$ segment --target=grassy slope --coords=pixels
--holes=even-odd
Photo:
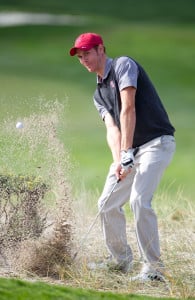
[[[38,282],[36,283],[31,283],[13,279],[9,280],[8,279],[0,278],[0,299],[3,300],[37,300],[37,299],[42,300],[59,300],[63,299],[70,300],[92,300],[90,299],[97,300],[101,299],[114,300],[151,300],[156,298],[145,296],[138,296],[130,294],[128,295],[117,294],[106,292],[100,292],[89,290],[77,289],[66,287],[50,285],[43,283]],[[162,298],[165,299],[170,299],[174,300],[175,298]]]

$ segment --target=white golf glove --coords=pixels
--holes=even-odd
[[[120,161],[121,165],[122,169],[124,169],[126,171],[127,171],[134,166],[134,149],[130,149],[132,148],[128,149],[127,151],[123,150],[121,152],[121,163]]]

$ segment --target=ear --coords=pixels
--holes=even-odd
[[[104,47],[101,43],[98,47],[98,50],[102,53],[104,53]]]

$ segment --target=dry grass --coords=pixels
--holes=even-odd
[[[1,263],[0,274],[4,276],[15,276],[27,279],[37,278],[45,281],[77,287],[112,291],[118,293],[129,293],[150,295],[158,297],[172,296],[184,299],[195,296],[194,286],[195,280],[195,208],[192,202],[185,199],[181,192],[177,193],[174,199],[169,200],[169,193],[165,192],[157,194],[157,203],[163,203],[163,209],[156,207],[159,217],[159,227],[162,253],[162,257],[167,267],[167,283],[149,283],[145,284],[130,282],[129,276],[103,271],[92,272],[87,269],[87,262],[105,259],[107,253],[103,239],[99,220],[92,230],[74,262],[71,258],[77,250],[97,211],[96,204],[98,193],[94,195],[83,189],[74,201],[71,195],[71,189],[67,175],[70,170],[69,156],[57,136],[56,129],[59,123],[61,106],[55,103],[47,109],[47,114],[33,115],[23,120],[24,124],[22,131],[12,131],[16,121],[10,120],[4,124],[4,132],[8,140],[13,140],[13,135],[17,136],[14,145],[8,149],[7,153],[1,152],[1,158],[4,163],[2,170],[14,171],[17,169],[29,171],[41,176],[51,185],[51,191],[44,201],[47,205],[48,212],[47,217],[47,229],[42,232],[40,236],[35,239],[29,239],[21,241],[16,248],[7,248],[6,257],[1,256]],[[135,262],[133,275],[137,274],[141,265],[136,243],[133,220],[132,216],[128,214],[128,239],[134,253]],[[16,148],[21,150],[17,152],[17,161],[13,165],[10,161],[15,155]],[[3,263],[7,260],[9,269],[3,268]]]
[[[157,195],[157,200],[166,199],[164,203],[163,209],[158,209],[159,221],[159,226],[162,254],[162,258],[165,263],[167,271],[166,274],[167,283],[146,283],[144,284],[132,282],[129,279],[130,275],[120,275],[112,272],[96,270],[92,272],[87,269],[87,262],[94,261],[103,260],[107,255],[100,227],[100,222],[94,227],[71,269],[63,271],[65,275],[69,274],[69,281],[66,277],[65,284],[71,285],[84,288],[91,288],[99,290],[110,290],[116,292],[141,294],[150,295],[157,297],[176,297],[186,299],[189,297],[195,297],[195,216],[194,214],[195,208],[191,201],[186,200],[180,192],[176,196],[177,198],[171,206],[170,202],[169,195],[162,193]],[[77,248],[82,238],[95,217],[90,217],[90,211],[87,207],[87,201],[91,201],[89,197],[86,201],[82,198],[84,205],[77,201],[77,233]],[[135,275],[139,272],[141,265],[136,242],[134,228],[133,219],[130,215],[128,218],[128,227],[127,229],[129,242],[134,253],[134,269],[131,275]],[[88,197],[85,194],[85,199]]]
[[[69,157],[58,137],[57,132],[59,125],[60,118],[63,107],[58,102],[54,102],[41,108],[41,113],[32,115],[23,119],[24,128],[17,130],[15,127],[15,120],[7,120],[4,124],[3,131],[6,137],[7,151],[2,151],[1,158],[4,162],[1,172],[17,173],[18,172],[25,175],[32,174],[36,176],[40,176],[49,187],[49,191],[39,204],[44,209],[40,210],[42,217],[46,218],[45,223],[38,235],[32,232],[30,236],[26,235],[21,239],[11,238],[17,242],[4,243],[4,249],[1,248],[1,264],[7,266],[11,271],[42,276],[57,276],[62,265],[64,267],[70,263],[71,254],[72,232],[72,214],[71,203],[72,199],[70,185],[67,178],[70,167],[69,164]],[[20,215],[30,222],[36,223],[37,219],[31,220],[34,215],[31,211],[34,203],[30,203],[33,205],[25,205],[28,209],[17,215],[15,219],[15,228],[14,233],[18,234],[18,225],[24,221],[18,219]],[[26,226],[20,226],[24,232]],[[33,202],[33,198],[27,200]],[[19,198],[15,201],[19,202]]]

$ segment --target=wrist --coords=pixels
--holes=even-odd
[[[130,148],[126,150],[121,150],[121,159],[120,163],[122,168],[126,170],[128,170],[128,169],[133,167],[134,163],[134,149]]]
[[[123,153],[133,153],[134,151],[134,149],[130,147],[127,149],[121,149],[120,153],[122,154]]]
[[[115,160],[112,162],[116,165],[120,165],[121,164],[121,160]]]

